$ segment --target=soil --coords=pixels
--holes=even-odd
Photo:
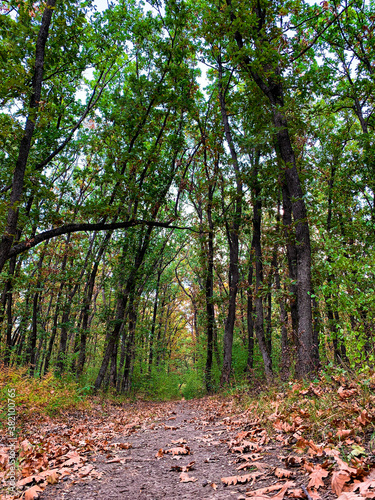
[[[233,418],[233,408],[217,405],[213,409],[208,400],[203,399],[170,403],[144,403],[143,412],[149,415],[155,413],[156,418],[130,433],[126,432],[116,437],[116,443],[130,443],[131,449],[121,449],[121,445],[117,447],[114,456],[103,454],[89,457],[88,463],[93,464],[100,478],[88,479],[72,475],[68,475],[56,485],[48,485],[39,498],[46,500],[54,500],[67,499],[72,500],[107,499],[155,500],[162,499],[244,499],[248,490],[262,487],[277,482],[275,477],[270,478],[267,472],[256,478],[256,486],[250,483],[225,486],[221,478],[249,473],[245,470],[238,471],[237,455],[230,450],[229,444],[239,432],[248,430],[246,420]],[[281,454],[285,452],[278,443],[267,442],[260,453],[254,455],[256,461],[266,462],[267,467],[283,467]],[[194,462],[186,474],[187,479],[192,478],[189,482],[181,482],[181,472],[171,469],[175,466],[186,466]],[[175,454],[164,452],[175,447]],[[184,456],[178,453],[189,453]]]

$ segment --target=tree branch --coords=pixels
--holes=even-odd
[[[120,229],[125,229],[131,227],[142,225],[172,229],[188,230],[195,232],[200,232],[190,227],[170,225],[174,221],[163,222],[140,220],[131,220],[124,222],[106,223],[102,222],[96,223],[75,223],[69,224],[45,231],[36,235],[32,238],[21,242],[13,246],[10,250],[8,254],[7,260],[12,257],[20,254],[27,250],[36,246],[42,242],[61,235],[78,232],[87,231],[104,231]]]

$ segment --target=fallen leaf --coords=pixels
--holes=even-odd
[[[184,438],[180,438],[177,440],[171,440],[171,443],[174,444],[186,444],[187,442]]]
[[[111,463],[119,463],[121,462],[121,458],[117,457],[114,457],[114,458],[108,460],[104,463],[110,464]]]
[[[173,471],[182,472],[187,472],[192,469],[195,463],[195,461],[193,461],[191,462],[185,466],[181,466],[177,465],[171,466],[171,470]]]
[[[38,499],[40,495],[43,491],[38,485],[34,486],[25,491],[25,494],[24,499],[27,500],[31,500]]]
[[[17,487],[22,487],[32,483],[33,481],[34,483],[34,477],[36,476],[32,475],[34,476],[29,476],[18,481],[17,483]]]
[[[263,474],[258,472],[253,473],[241,476],[235,476],[225,477],[221,478],[221,480],[225,486],[234,485],[238,484],[236,483],[244,484],[251,481],[252,481],[253,484],[255,480]]]
[[[186,455],[190,454],[190,448],[186,446],[181,446],[179,447],[172,448],[170,449],[165,451],[165,453],[170,453],[173,455]]]
[[[197,480],[196,478],[192,477],[190,477],[187,473],[183,472],[182,472],[179,477],[180,477],[180,482],[186,483],[189,482],[196,482]]]
[[[310,475],[310,480],[308,484],[309,488],[313,487],[317,489],[321,486],[324,486],[324,482],[321,480],[329,475],[328,471],[324,469],[319,465],[313,469],[313,470]]]
[[[340,470],[338,471],[334,471],[332,477],[331,484],[333,492],[338,496],[340,495],[346,482],[350,481],[350,474],[345,470]]]
[[[26,439],[20,443],[21,450],[24,452],[30,451],[32,450],[32,446],[30,442]]]
[[[90,464],[80,469],[79,474],[82,477],[84,477],[88,475],[94,468],[94,466]]]
[[[164,455],[164,451],[161,447],[161,449],[159,449],[155,456],[155,458],[159,458],[158,459],[163,457]]]
[[[46,479],[48,484],[57,484],[59,481],[59,476],[57,472],[58,471],[52,471],[52,473],[48,475],[47,475]]]
[[[215,483],[211,483],[210,486],[216,491],[218,487]]]
[[[352,492],[344,492],[346,493],[342,493],[337,499],[338,500],[364,500],[365,497],[363,497]]]
[[[282,468],[276,468],[274,474],[277,477],[281,479],[282,478],[291,478],[293,473],[292,472]]]
[[[296,488],[292,489],[289,489],[288,492],[288,496],[289,498],[304,499],[306,498],[306,494],[303,492],[302,488]]]
[[[337,431],[336,436],[340,438],[340,439],[345,438],[351,435],[352,434],[352,430],[339,429],[341,430]]]
[[[268,500],[271,498],[274,500],[282,500],[287,490],[295,486],[295,483],[291,481],[287,481],[286,483],[277,483],[273,485],[255,490],[247,492],[246,495],[253,498],[253,500],[258,500],[256,499],[262,500],[266,499]],[[266,496],[266,494],[277,490],[281,490],[278,494],[271,497]]]

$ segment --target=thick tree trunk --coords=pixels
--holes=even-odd
[[[288,189],[284,179],[282,181],[283,214],[283,227],[286,244],[289,277],[290,281],[289,290],[289,301],[292,324],[292,336],[295,346],[297,346],[298,324],[298,306],[297,283],[297,251],[295,241],[295,234],[292,217],[292,206]]]
[[[24,134],[21,140],[18,156],[14,172],[7,219],[7,224],[0,242],[0,272],[2,271],[11,249],[14,237],[17,231],[18,213],[18,205],[22,199],[25,172],[28,158],[31,147],[32,136],[34,132],[41,95],[46,42],[48,37],[49,29],[56,0],[48,0],[42,16],[42,20],[36,44],[35,63],[32,81],[32,88],[33,92],[30,100],[29,109],[29,113],[26,120]]]
[[[242,65],[269,101],[272,110],[273,122],[276,132],[276,145],[277,153],[283,163],[283,171],[290,197],[295,225],[297,256],[297,286],[298,308],[298,336],[296,374],[299,377],[311,376],[317,368],[317,364],[314,353],[311,296],[311,256],[310,235],[306,209],[301,184],[296,166],[295,156],[290,137],[288,125],[284,108],[283,85],[281,71],[277,63],[262,62],[264,74],[268,75],[266,80],[257,69],[250,57],[245,54],[242,58]],[[257,27],[253,34],[254,40],[258,41],[258,37],[263,37],[263,27],[265,20],[264,8],[258,3],[253,10],[257,20]],[[241,32],[235,31],[234,37],[239,49],[244,50],[244,44]],[[232,9],[231,0],[226,0],[230,9],[230,16],[233,22],[236,16]],[[263,39],[263,44],[267,42]]]

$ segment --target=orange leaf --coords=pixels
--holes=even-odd
[[[321,486],[324,486],[324,481],[323,483],[322,478],[324,478],[328,476],[328,471],[324,469],[323,470],[319,464],[317,467],[315,467],[310,475],[310,480],[308,484],[309,488],[313,487],[317,489]]]
[[[333,472],[331,484],[333,492],[338,496],[340,495],[346,482],[350,481],[350,474],[345,470],[338,470],[340,471],[335,471]]]
[[[170,453],[173,455],[186,455],[190,454],[190,448],[186,446],[182,446],[180,447],[176,447],[165,451],[165,453]]]
[[[281,479],[282,478],[291,478],[292,476],[292,471],[287,470],[282,468],[276,468],[275,473],[274,471],[275,476]]]
[[[346,438],[352,434],[352,430],[348,430],[340,429],[341,430],[337,431],[336,436],[340,438]]]
[[[255,490],[247,492],[246,496],[254,497],[258,498],[262,497],[266,494],[274,491],[281,490],[277,496],[271,498],[275,498],[280,496],[280,494],[284,495],[286,490],[291,487],[295,486],[295,483],[291,481],[287,481],[286,483],[277,483],[273,485]]]
[[[25,494],[24,499],[27,500],[32,500],[37,499],[39,498],[39,494],[44,491],[39,487],[38,485],[34,486],[25,491]]]

